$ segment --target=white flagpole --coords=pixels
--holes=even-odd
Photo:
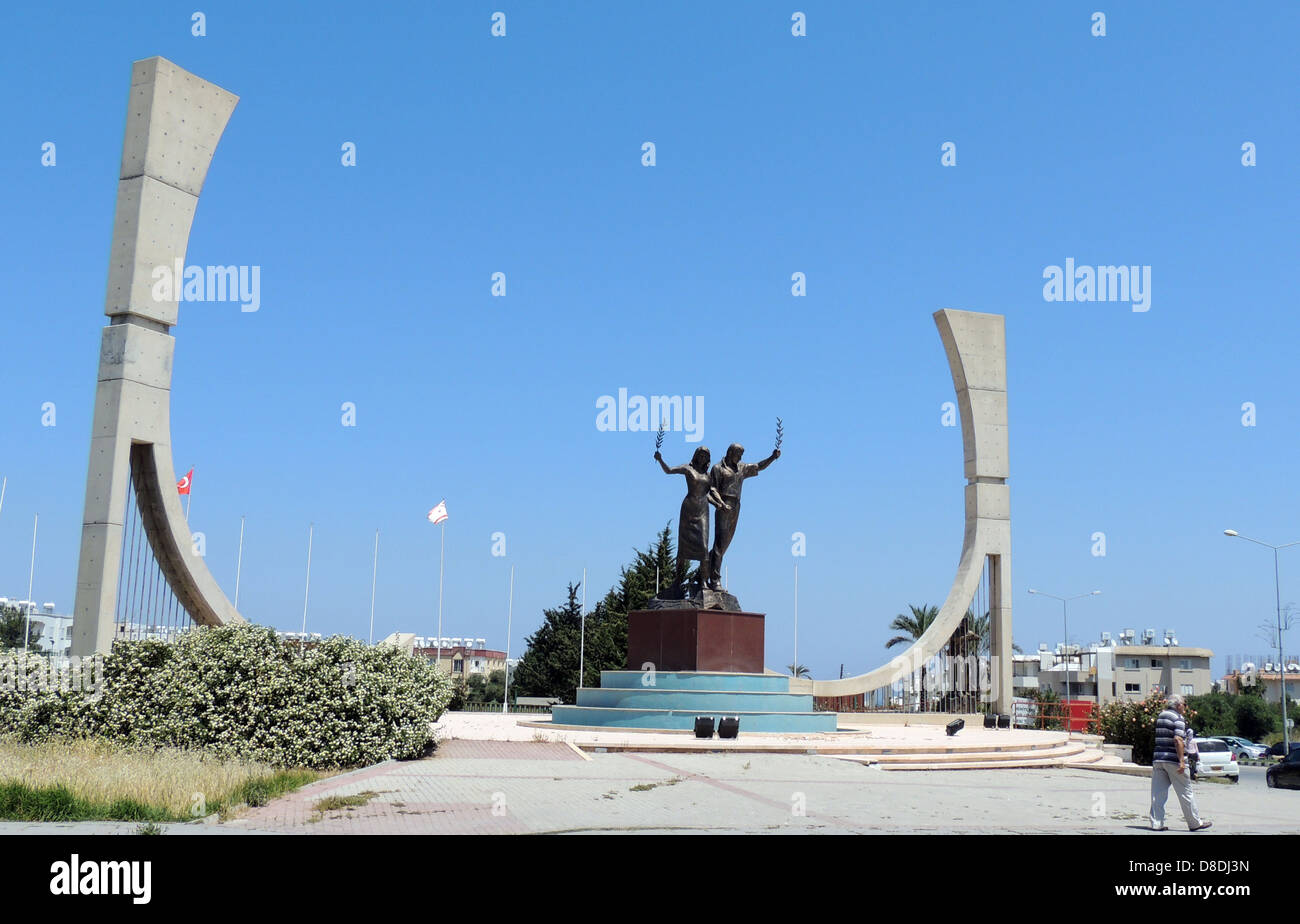
[[[797,652],[798,650],[798,569],[797,562],[794,566],[794,666],[797,670],[799,664]]]
[[[237,612],[238,606],[241,574],[242,572],[242,549],[244,537],[245,521],[246,517],[241,515],[241,526],[238,550],[236,583],[235,587],[234,606]]]
[[[314,524],[309,524],[309,545],[308,549],[306,583],[304,598],[304,604],[302,626],[302,634],[300,640],[300,653],[304,650],[305,646],[308,605],[309,594],[312,551],[312,542],[314,530]]]
[[[585,626],[586,570],[584,566],[582,578],[582,594],[580,614],[580,664],[578,682],[578,688],[582,688],[584,683]]]
[[[24,657],[27,653],[30,633],[30,619],[32,604],[33,583],[38,521],[40,516],[36,514],[34,520],[30,571],[27,598],[25,631],[24,638]]]
[[[376,529],[374,545],[372,576],[372,589],[370,609],[370,630],[369,643],[373,646],[375,592],[377,575],[377,553],[379,537],[379,530]]]
[[[7,487],[7,476],[5,476],[2,483],[0,483],[0,511],[2,511],[5,491]]]
[[[187,489],[186,498],[185,520],[187,524],[190,511],[190,505],[192,497],[192,468],[189,478],[189,484]]]
[[[655,594],[657,598],[659,592],[660,576],[660,570],[658,564],[656,566],[656,575]]]
[[[442,644],[442,619],[443,597],[443,583],[445,552],[445,518],[441,525],[441,538],[440,561],[438,607],[438,632],[436,664],[440,669],[440,664]]]
[[[508,714],[509,670],[509,660],[512,619],[513,591],[513,583],[514,567],[512,563],[510,574],[508,609],[507,640],[505,673],[506,671],[505,684],[503,698],[503,714]]]

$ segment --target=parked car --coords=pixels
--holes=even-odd
[[[1269,767],[1266,772],[1266,780],[1268,788],[1277,788],[1300,789],[1300,748],[1293,748],[1285,759]]]
[[[1213,737],[1226,742],[1239,759],[1244,758],[1257,759],[1263,756],[1268,749],[1267,745],[1251,742],[1242,737],[1221,735]]]
[[[1199,757],[1196,777],[1225,777],[1234,782],[1239,782],[1239,766],[1236,754],[1225,741],[1215,738],[1196,738],[1196,744]]]

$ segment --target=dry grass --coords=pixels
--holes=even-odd
[[[324,776],[311,771],[278,771],[269,765],[237,760],[219,760],[198,752],[170,749],[145,751],[128,749],[98,741],[76,740],[27,745],[0,741],[0,785],[20,784],[32,790],[66,789],[78,804],[92,807],[128,803],[143,806],[174,819],[191,819],[230,809],[241,803],[262,804],[275,796]]]
[[[358,794],[345,796],[341,795],[327,796],[314,802],[314,814],[308,821],[312,823],[322,820],[328,812],[351,812],[357,807],[365,806],[374,798],[382,793],[368,790]],[[344,816],[336,814],[336,818]]]
[[[640,792],[649,791],[662,786],[673,786],[683,782],[684,778],[677,777],[666,780],[653,783],[638,784],[630,787],[629,791],[636,792]]]

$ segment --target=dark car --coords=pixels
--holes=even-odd
[[[1283,756],[1284,750],[1284,746],[1283,742],[1279,741],[1268,748],[1265,752],[1265,756],[1279,757]],[[1300,742],[1292,742],[1290,746],[1292,754],[1300,746]]]
[[[1267,769],[1266,774],[1267,787],[1277,788],[1300,789],[1300,746],[1293,745],[1291,751],[1285,759]]]

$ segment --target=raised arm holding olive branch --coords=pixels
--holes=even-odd
[[[709,504],[724,512],[728,506],[711,482],[709,474],[710,453],[706,447],[698,447],[689,464],[671,467],[665,463],[660,452],[656,451],[654,457],[666,475],[680,474],[686,478],[687,492],[680,508],[676,565],[673,584],[661,596],[668,598],[684,596],[682,585],[691,562],[700,562],[699,583],[707,577],[709,553]],[[697,581],[696,590],[701,586]]]

